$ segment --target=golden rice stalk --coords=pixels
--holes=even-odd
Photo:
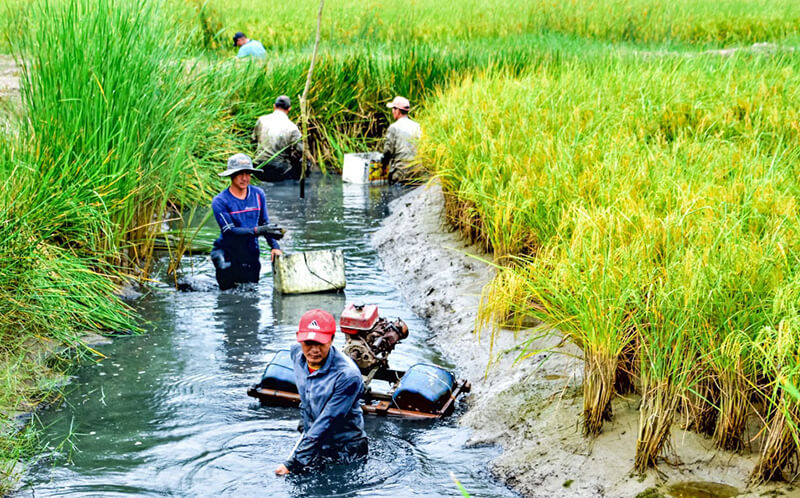
[[[720,387],[719,413],[713,437],[716,445],[723,449],[734,451],[741,450],[744,446],[743,436],[746,428],[748,405],[748,398],[750,390],[749,385],[742,372],[741,360],[738,360],[735,369],[719,371]]]
[[[767,434],[761,453],[760,459],[750,476],[750,485],[756,485],[771,481],[784,480],[784,470],[788,470],[788,475],[796,475],[798,468],[798,444],[797,433],[798,407],[796,403],[787,403],[784,394],[779,402],[781,409],[776,410],[766,430]]]
[[[630,333],[631,341],[625,344],[620,353],[617,363],[614,387],[615,392],[622,395],[632,393],[636,391],[636,382],[637,374],[636,370],[637,362],[637,356],[636,352],[638,345],[638,335],[634,333]]]
[[[693,388],[687,391],[682,401],[683,412],[686,418],[685,429],[710,436],[714,434],[718,416],[719,388],[714,378],[710,376],[705,376],[694,382]]]
[[[638,472],[643,473],[650,467],[655,467],[658,456],[669,446],[670,429],[679,398],[669,381],[659,381],[653,384],[647,381],[643,387],[643,395],[640,413],[638,436],[636,445],[635,468]]]
[[[611,407],[611,399],[614,394],[615,375],[617,366],[617,359],[600,351],[586,351],[584,371],[584,406],[583,410],[584,434],[592,436],[600,433],[603,421],[611,419],[612,412]]]

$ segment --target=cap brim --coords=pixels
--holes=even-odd
[[[297,332],[297,342],[313,341],[325,344],[331,341],[336,332],[330,334],[322,332],[309,331],[311,332]]]
[[[260,170],[253,168],[239,168],[241,169],[231,170],[227,170],[217,174],[220,175],[218,176],[225,177],[230,176],[239,173],[244,172],[248,172],[252,174],[256,174],[260,172]]]
[[[385,105],[389,108],[394,108],[394,104],[391,102],[390,102]]]

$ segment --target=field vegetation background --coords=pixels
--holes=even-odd
[[[344,152],[375,148],[390,121],[384,103],[397,94],[409,96],[424,127],[419,174],[438,178],[445,192],[448,221],[490,253],[501,270],[486,291],[482,316],[487,323],[514,328],[533,319],[565,333],[585,354],[583,427],[588,438],[602,430],[613,396],[635,392],[643,397],[635,463],[641,472],[657,462],[676,418],[728,449],[752,448],[762,455],[751,476],[754,483],[791,476],[800,448],[798,218],[800,3],[788,0],[617,0],[556,2],[496,0],[385,2],[327,1],[321,51],[310,96],[310,160],[335,173]],[[184,207],[206,203],[219,186],[213,174],[231,152],[253,152],[248,137],[257,116],[269,111],[276,95],[300,95],[310,58],[317,0],[270,4],[248,0],[100,0],[7,0],[0,9],[0,52],[12,53],[21,69],[22,106],[17,124],[0,141],[0,358],[3,484],[11,487],[19,459],[34,454],[35,430],[18,431],[15,415],[53,396],[54,365],[33,354],[43,347],[80,346],[83,333],[136,330],[136,314],[114,295],[125,280],[147,280],[162,221]],[[265,61],[235,61],[230,37],[238,30],[263,43],[269,52]],[[170,250],[177,263],[181,244]]]

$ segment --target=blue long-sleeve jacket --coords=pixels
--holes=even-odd
[[[239,199],[232,195],[227,188],[215,197],[212,202],[212,209],[216,220],[220,226],[221,234],[214,244],[214,248],[219,248],[224,250],[226,257],[230,262],[251,263],[258,260],[259,256],[258,238],[253,231],[254,227],[269,223],[269,219],[264,191],[258,187],[250,185],[245,199]],[[271,248],[281,248],[276,240],[267,237],[267,241]]]
[[[301,414],[304,430],[303,438],[294,453],[285,464],[290,471],[294,472],[310,464],[318,456],[332,453],[349,443],[366,437],[360,400],[363,394],[364,386],[360,371],[352,360],[332,346],[325,362],[319,370],[309,374],[308,365],[299,344],[295,344],[291,349],[295,378],[301,400]]]

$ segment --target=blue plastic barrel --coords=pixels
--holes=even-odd
[[[393,404],[402,409],[433,413],[439,412],[451,396],[455,380],[453,374],[437,366],[428,364],[415,364],[408,369],[399,382],[392,396]]]
[[[273,389],[297,393],[298,391],[296,386],[292,360],[289,349],[277,351],[267,366],[262,376],[259,386],[266,389]]]

